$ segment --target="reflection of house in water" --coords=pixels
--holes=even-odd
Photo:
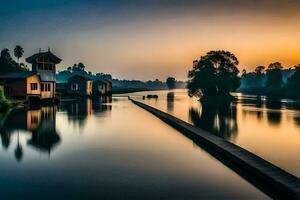
[[[27,120],[28,130],[32,130],[32,137],[28,142],[28,144],[42,151],[44,151],[50,153],[51,149],[57,145],[60,140],[60,138],[56,131],[56,125],[55,121],[56,113],[56,108],[54,107],[42,107],[39,113],[35,112],[27,112],[27,116],[28,122]]]
[[[82,127],[85,125],[87,119],[93,114],[102,114],[106,111],[110,111],[112,108],[111,104],[110,104],[112,99],[109,95],[104,97],[96,98],[89,99],[91,98],[83,98],[79,100],[69,101],[65,102],[61,102],[60,110],[62,111],[66,111],[67,112],[68,120],[75,125],[79,125],[77,126]]]
[[[81,128],[85,123],[85,122],[89,115],[90,116],[92,112],[92,108],[91,99],[89,98],[83,98],[83,99],[76,101],[66,102],[62,102],[61,104],[61,108],[59,108],[63,111],[66,111],[68,116],[69,121],[74,123],[80,126]]]
[[[51,150],[59,143],[60,139],[59,135],[56,130],[56,122],[55,124],[56,116],[56,107],[42,107],[38,109],[30,110],[23,108],[15,109],[11,111],[6,120],[4,124],[1,128],[1,137],[3,145],[9,146],[10,141],[6,140],[11,137],[12,134],[19,133],[19,131],[29,131],[31,134],[31,139],[27,143],[28,145],[33,147],[43,152],[46,152],[50,154]],[[16,155],[19,155],[18,151]]]
[[[101,97],[96,97],[92,99],[92,109],[94,114],[101,114],[105,112],[106,111],[111,111],[112,109],[112,104],[111,106],[112,98],[111,96],[103,96]]]

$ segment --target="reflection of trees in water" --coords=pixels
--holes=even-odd
[[[293,101],[286,104],[287,109],[293,110],[297,113],[294,113],[294,122],[298,125],[300,126],[300,102],[298,101]]]
[[[270,109],[272,109],[267,111],[267,118],[269,123],[275,125],[279,125],[281,121],[282,115],[280,109],[282,108],[282,104],[280,100],[281,99],[267,99],[266,102],[266,108]]]
[[[260,109],[264,107],[264,101],[262,96],[254,96],[256,97],[246,98],[239,102],[241,102],[243,106],[242,108],[243,118],[247,116],[245,115],[255,115],[258,120],[262,120],[263,118],[263,111],[264,110]],[[248,107],[255,108],[257,109],[248,109]],[[246,107],[244,107],[245,106],[246,104]]]
[[[173,92],[168,92],[167,95],[167,111],[169,112],[173,112],[174,110],[174,99],[175,93]]]
[[[234,140],[236,137],[238,129],[237,121],[236,117],[236,107],[229,104],[218,104],[202,103],[202,107],[201,111],[199,111],[193,108],[190,109],[189,112],[190,117],[194,125],[209,132],[228,140]]]
[[[13,134],[17,133],[17,145],[14,152],[14,155],[17,161],[21,161],[23,157],[23,150],[22,145],[20,142],[20,135],[19,131],[23,130],[31,132],[31,139],[26,144],[33,147],[41,151],[45,150],[50,154],[51,149],[57,144],[59,143],[60,139],[59,135],[56,130],[56,126],[55,122],[56,118],[56,108],[52,106],[53,107],[41,107],[38,109],[31,110],[31,109],[20,108],[12,110],[10,114],[7,117],[0,130],[0,133],[3,147],[6,148],[10,145],[12,136]]]
[[[18,130],[17,138],[18,142],[17,140],[17,146],[15,150],[15,157],[18,162],[20,162],[23,157],[23,151],[21,143],[20,145],[19,136],[19,132]]]

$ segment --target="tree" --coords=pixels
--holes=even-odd
[[[22,47],[19,45],[17,45],[14,49],[14,56],[18,59],[18,63],[19,63],[19,59],[23,56],[24,51]]]
[[[85,65],[81,62],[79,62],[77,66],[77,68],[83,71],[85,70]]]
[[[175,88],[176,80],[174,77],[169,77],[166,79],[166,83],[169,89],[174,89]]]
[[[4,48],[1,52],[1,57],[4,58],[11,58],[11,56],[9,50],[10,49]]]
[[[255,69],[255,73],[259,75],[260,75],[264,74],[265,66],[257,66]]]
[[[281,64],[282,63],[276,62],[275,63],[271,63],[268,67],[266,75],[267,75],[266,86],[272,88],[279,88],[281,87],[283,83],[281,69],[283,68]]]
[[[226,51],[209,51],[206,55],[201,57],[198,62],[194,62],[193,69],[189,71],[188,76],[189,79],[187,87],[191,96],[230,96],[229,92],[237,89],[240,85],[240,78],[238,77],[239,71],[237,67],[239,62],[235,55],[230,52]]]
[[[299,97],[300,97],[300,92],[299,88],[300,82],[300,65],[296,66],[295,67],[296,71],[295,72],[292,76],[287,79],[287,83],[285,89],[286,87],[286,92],[288,96]]]
[[[15,72],[26,71],[26,68],[23,68],[19,66],[19,64],[14,61],[11,57],[9,50],[6,48],[2,50],[0,54],[0,74],[5,74]]]

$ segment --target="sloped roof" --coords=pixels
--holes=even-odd
[[[37,53],[27,58],[26,57],[26,62],[31,63],[35,62],[38,59],[43,56],[49,56],[55,63],[56,64],[60,63],[63,60],[54,55],[51,51],[46,51],[48,52],[43,52]]]
[[[92,80],[88,77],[83,75],[76,74],[71,76],[66,80],[68,80],[75,77],[80,77],[86,80]]]
[[[7,79],[13,79],[22,78],[26,78],[36,74],[35,72],[31,71],[26,71],[24,72],[19,72],[11,73],[1,76],[0,77],[0,78]]]
[[[100,82],[105,83],[112,84],[112,82],[106,79],[97,79],[92,82]]]

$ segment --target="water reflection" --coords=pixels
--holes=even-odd
[[[238,127],[236,117],[237,117],[236,112],[236,107],[229,104],[223,103],[225,104],[220,104],[202,103],[202,105],[201,109],[195,109],[194,107],[190,108],[189,112],[190,118],[194,125],[207,131],[221,137],[226,139],[233,140],[237,137]]]
[[[280,99],[266,99],[266,104],[265,102],[266,108],[270,109],[269,110],[267,113],[267,117],[268,121],[271,125],[279,125],[281,122],[281,117],[282,119],[281,112],[282,104]]]
[[[7,117],[3,125],[0,130],[1,138],[3,147],[6,149],[10,146],[11,140],[13,134],[17,134],[17,145],[15,151],[15,157],[17,161],[21,160],[23,156],[23,149],[20,143],[20,131],[25,131],[26,134],[28,130],[31,134],[31,138],[27,141],[27,145],[32,147],[42,152],[47,152],[49,155],[54,146],[60,142],[60,137],[56,130],[55,122],[56,112],[56,107],[42,107],[38,109],[33,109],[19,108],[12,110]]]
[[[60,106],[60,111],[68,112],[67,113],[69,122],[75,126],[82,128],[84,127],[86,123],[88,118],[93,114],[100,114],[106,111],[110,111],[112,108],[111,103],[113,98],[109,97],[101,97],[99,98],[94,98],[92,99],[88,98],[84,98],[80,100],[76,100],[67,102],[62,102]]]
[[[63,102],[60,107],[61,112],[62,111],[66,111],[67,113],[69,122],[80,127],[83,127],[85,124],[88,117],[89,116],[91,115],[92,111],[92,104],[91,99],[87,98],[84,98],[79,101]]]
[[[111,111],[112,109],[112,104],[111,106],[112,101],[112,97],[108,96],[107,97],[95,98],[92,99],[92,106],[93,114],[96,116],[100,116],[98,115],[102,116],[102,114],[106,114],[106,111]]]
[[[22,160],[23,156],[23,151],[22,147],[20,143],[19,136],[19,132],[18,130],[18,133],[17,137],[18,135],[17,139],[18,141],[17,142],[17,146],[15,150],[15,157],[18,162],[20,162]]]
[[[16,146],[14,150],[14,156],[17,161],[21,161],[24,154],[24,149],[20,141],[20,135],[30,135],[29,139],[27,139],[26,146],[39,151],[40,152],[48,154],[50,156],[51,151],[61,143],[61,137],[56,128],[56,114],[58,110],[66,111],[69,120],[73,123],[77,124],[81,127],[85,124],[85,120],[93,113],[96,115],[112,110],[111,101],[111,97],[107,98],[88,99],[82,99],[79,101],[63,102],[59,107],[55,106],[49,106],[34,108],[17,108],[12,110],[3,121],[0,131],[1,141],[3,148],[7,150],[13,141],[12,139],[16,138]]]
[[[168,92],[167,95],[167,111],[169,112],[173,112],[174,108],[174,99],[175,93],[173,92]]]

